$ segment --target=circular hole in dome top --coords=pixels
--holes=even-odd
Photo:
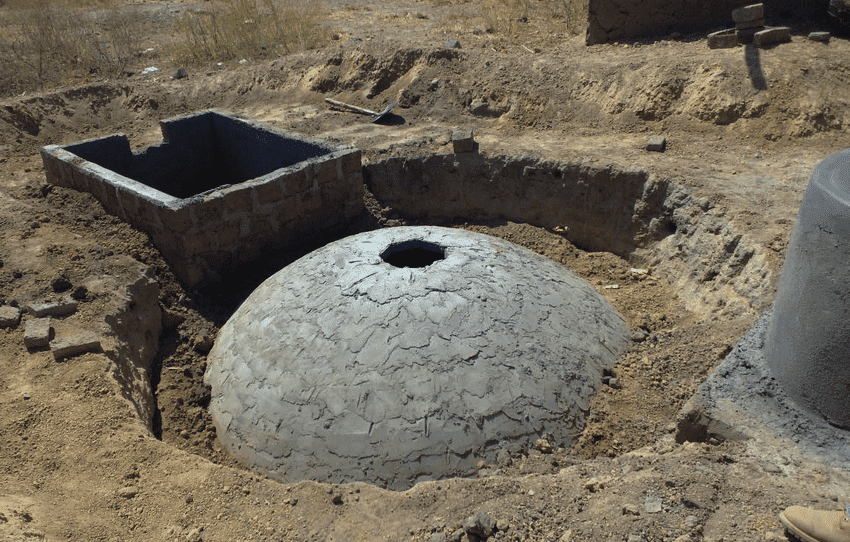
[[[444,248],[434,243],[415,239],[392,244],[380,254],[381,259],[394,267],[403,268],[418,268],[427,267],[435,262],[445,258],[445,252]]]

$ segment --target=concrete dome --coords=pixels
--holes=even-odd
[[[524,446],[546,432],[558,443],[571,444],[583,426],[591,395],[600,386],[602,368],[611,366],[626,343],[627,327],[615,310],[583,280],[552,261],[513,244],[484,235],[438,227],[404,227],[372,231],[336,241],[296,261],[265,281],[254,291],[222,329],[209,357],[205,381],[212,386],[211,412],[221,440],[233,454],[260,471],[284,481],[307,479],[334,482],[364,481],[401,490],[419,481],[472,474],[479,460],[492,461],[501,448],[518,441]]]

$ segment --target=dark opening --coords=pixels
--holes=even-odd
[[[419,268],[426,267],[437,261],[445,258],[444,248],[436,244],[420,240],[410,240],[391,244],[380,256],[382,260],[395,267],[402,268]]]

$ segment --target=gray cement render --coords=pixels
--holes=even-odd
[[[765,356],[776,378],[790,397],[801,406],[837,426],[850,428],[850,148],[826,158],[815,169],[803,199],[784,263],[766,339]]]
[[[212,388],[211,412],[221,440],[234,454],[260,471],[282,480],[311,479],[334,482],[365,481],[395,489],[405,489],[418,481],[473,474],[479,460],[492,461],[505,447],[528,446],[541,435],[569,446],[583,426],[592,394],[600,387],[602,367],[612,366],[627,342],[627,327],[615,310],[584,281],[550,260],[502,240],[459,230],[435,227],[405,227],[374,231],[339,240],[298,260],[261,284],[223,327],[210,354],[205,379]],[[380,254],[393,245],[413,240],[443,246],[446,257],[422,268],[398,268],[382,260]]]
[[[775,377],[765,357],[766,345],[769,324],[774,317],[774,309],[765,312],[743,337],[686,404],[680,413],[677,441],[703,441],[715,437],[721,439],[749,439],[751,453],[762,457],[775,468],[792,471],[795,464],[801,461],[830,466],[846,473],[850,467],[850,432],[832,426],[821,417],[801,408],[786,392]],[[846,486],[841,488],[842,494],[847,490]]]

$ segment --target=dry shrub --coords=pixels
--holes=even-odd
[[[107,77],[116,76],[127,68],[139,49],[141,28],[135,28],[132,15],[120,11],[112,5],[112,0],[8,0],[6,16],[0,20],[0,95],[16,94],[36,89],[40,90],[65,84],[95,75]]]
[[[492,33],[520,39],[532,33],[565,33],[576,34],[585,28],[587,18],[588,0],[479,0],[481,13],[487,30]]]
[[[199,64],[216,61],[271,58],[316,47],[326,41],[325,31],[319,26],[324,11],[321,2],[313,0],[231,0],[226,2],[217,2],[207,9],[188,12],[174,23],[178,38],[174,53],[175,59],[184,64]]]

